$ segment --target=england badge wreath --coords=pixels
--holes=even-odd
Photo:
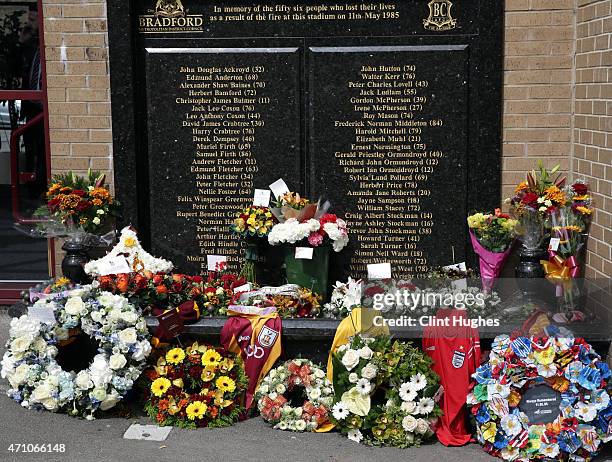
[[[579,338],[537,338],[498,336],[494,341],[488,362],[482,365],[473,376],[477,383],[468,397],[477,426],[477,438],[487,452],[505,460],[533,460],[548,459],[588,461],[599,451],[602,443],[612,439],[612,406],[606,387],[611,374],[610,370],[588,343]]]
[[[2,360],[1,374],[10,384],[7,395],[26,408],[68,413],[93,419],[95,411],[111,409],[130,390],[144,368],[147,356],[151,350],[145,320],[138,311],[126,298],[87,286],[83,288],[70,291],[57,297],[36,302],[30,311],[31,315],[24,315],[11,321],[7,350]],[[91,347],[94,358],[80,370],[65,370],[60,359],[65,358],[68,364],[73,365],[88,359],[75,341],[84,335],[96,345]],[[65,357],[64,350],[74,342],[70,357]],[[47,312],[46,316],[37,317],[36,313]]]
[[[273,425],[275,429],[294,431],[313,431],[317,429],[328,421],[329,408],[333,400],[333,389],[325,373],[320,367],[305,359],[295,359],[287,361],[282,365],[270,371],[260,385],[256,393],[258,408],[264,420]]]

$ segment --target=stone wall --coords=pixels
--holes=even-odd
[[[611,232],[610,161],[612,103],[608,101],[612,96],[611,72],[603,67],[611,65],[610,36],[610,1],[562,0],[506,0],[505,30],[502,198],[508,196],[527,170],[535,167],[536,159],[542,159],[548,167],[561,163],[563,169],[578,176],[586,176],[594,189],[597,208],[588,256],[590,269],[609,276],[612,272],[610,253]],[[112,180],[112,153],[106,4],[104,0],[43,0],[44,5],[50,116],[52,168],[56,172],[69,170],[84,171],[89,167],[107,172]]]

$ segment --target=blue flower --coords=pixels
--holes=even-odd
[[[498,431],[495,438],[494,447],[498,449],[502,449],[506,447],[508,444],[510,439],[507,437],[503,431]]]
[[[488,408],[486,404],[482,404],[479,408],[475,418],[478,423],[482,424],[490,420],[491,418]]]
[[[511,342],[511,347],[515,354],[521,358],[526,358],[530,353],[532,349],[532,345],[530,339],[526,337],[519,337]]]
[[[609,367],[605,362],[601,361],[597,361],[595,364],[596,366],[599,370],[603,379],[609,379],[612,375],[612,374]]]
[[[597,389],[601,381],[601,375],[600,370],[588,367],[584,367],[580,372],[577,380],[580,385],[585,388],[589,390],[593,390]]]
[[[574,453],[581,446],[581,442],[577,435],[573,432],[566,431],[562,431],[558,437],[558,443],[561,450],[568,453]]]

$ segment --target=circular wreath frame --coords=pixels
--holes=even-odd
[[[260,384],[256,392],[257,406],[263,419],[276,429],[294,431],[314,431],[327,422],[330,406],[333,400],[333,387],[322,368],[309,360],[300,358],[287,361],[280,366],[270,371]],[[294,391],[298,387],[303,388],[305,395],[304,403],[298,407],[294,407],[289,404],[285,395]]]
[[[501,334],[494,341],[488,362],[480,366],[473,376],[477,383],[472,393],[468,394],[468,404],[472,405],[472,413],[476,421],[478,441],[483,445],[486,452],[506,460],[572,459],[589,460],[598,452],[603,443],[611,440],[612,403],[606,389],[607,382],[611,375],[609,367],[585,340],[580,338],[543,338],[511,337]],[[519,407],[524,392],[531,387],[545,383],[561,393],[560,414],[551,424],[531,424]]]
[[[161,426],[174,426],[191,429],[206,427],[216,428],[230,426],[237,422],[246,411],[244,404],[245,393],[248,387],[248,380],[241,357],[222,348],[195,343],[185,348],[170,346],[156,351],[157,365],[146,370],[143,376],[145,391],[145,410],[149,416]]]
[[[54,297],[38,301],[32,306],[29,314],[11,320],[7,349],[2,361],[2,377],[8,379],[10,386],[6,394],[24,407],[30,409],[43,409],[93,419],[96,410],[109,410],[126,395],[145,367],[146,358],[151,350],[146,322],[139,311],[122,296],[100,291],[95,285],[75,289]],[[71,341],[73,335],[81,332],[97,342],[98,352],[86,368],[77,373],[64,370],[56,359],[60,348]],[[48,317],[44,320],[36,314],[53,309],[54,321]]]

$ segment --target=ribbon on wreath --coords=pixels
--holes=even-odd
[[[304,386],[309,387],[310,385],[310,378],[311,370],[309,365],[307,364],[302,365],[301,367],[296,364],[292,362],[288,367],[289,372],[291,372],[292,376],[289,381],[294,384],[297,377],[299,377]]]
[[[159,324],[151,341],[151,345],[155,348],[160,348],[167,344],[164,341],[176,336],[177,334],[173,333],[172,327],[177,327],[181,330],[183,324],[187,324],[197,322],[201,315],[200,309],[195,301],[186,301],[174,309],[169,309],[153,308],[152,314],[158,318]],[[165,323],[161,318],[173,312],[178,313],[174,316],[175,320],[168,319]]]
[[[555,251],[549,250],[549,259],[540,261],[544,269],[547,279],[551,282],[556,285],[556,293],[557,297],[562,296],[564,291],[571,287],[571,279],[579,276],[580,266],[575,256],[571,256],[565,259],[559,255]]]

